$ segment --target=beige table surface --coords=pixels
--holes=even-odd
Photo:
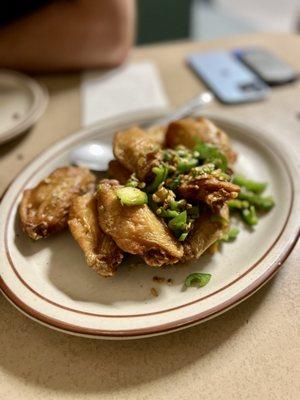
[[[300,326],[299,322],[300,278],[300,257],[298,245],[275,278],[256,294],[236,308],[202,325],[180,332],[164,336],[136,341],[119,342],[99,341],[70,336],[50,330],[26,318],[17,311],[0,295],[0,400],[101,399],[264,399],[296,400],[300,398]],[[79,128],[80,103],[79,94],[79,75],[44,76],[40,78],[48,87],[50,92],[50,103],[44,116],[30,132],[15,141],[0,147],[0,194],[15,174],[19,172],[29,160],[56,140]],[[201,84],[184,65],[184,56],[192,51],[221,47],[233,47],[246,44],[261,44],[268,47],[300,70],[300,37],[281,35],[257,35],[206,43],[181,43],[140,48],[133,51],[132,59],[150,59],[156,62],[171,103],[176,106],[201,90]],[[210,111],[215,111],[261,126],[284,142],[291,142],[294,148],[300,150],[300,81],[296,84],[274,89],[269,100],[263,103],[226,107],[216,103],[210,107]]]

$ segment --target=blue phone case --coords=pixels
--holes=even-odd
[[[229,52],[223,51],[215,51],[217,52],[198,53],[192,54],[188,56],[187,61],[189,65],[194,71],[207,85],[215,94],[219,100],[227,104],[232,104],[257,101],[264,99],[269,91],[269,87],[259,78],[233,55]]]

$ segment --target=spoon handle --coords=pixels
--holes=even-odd
[[[156,125],[165,125],[174,120],[186,117],[194,111],[201,108],[212,101],[214,97],[212,93],[207,91],[200,94],[186,102],[182,105],[176,108],[166,115],[153,121],[153,120],[149,123],[143,124],[143,127],[146,127]]]

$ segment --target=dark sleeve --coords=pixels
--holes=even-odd
[[[0,7],[0,27],[11,22],[44,6],[54,1],[52,0],[9,0],[4,2]]]

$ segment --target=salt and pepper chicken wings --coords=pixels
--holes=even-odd
[[[119,186],[117,181],[107,180],[101,182],[98,188],[97,195],[99,223],[103,231],[112,237],[118,246],[124,251],[128,253],[140,255],[149,266],[161,266],[167,264],[173,264],[179,261],[183,255],[183,248],[181,243],[177,242],[163,222],[159,220],[146,204],[138,206],[123,206],[117,197],[116,190]]]
[[[68,214],[71,203],[74,198],[79,195],[94,190],[95,186],[95,177],[87,168],[73,167],[63,167],[57,169],[41,182],[34,188],[25,190],[20,204],[19,213],[23,229],[27,233],[29,237],[35,240],[47,237],[51,234],[62,230],[67,227]]]
[[[153,167],[158,164],[161,159],[160,147],[158,143],[145,132],[137,127],[133,127],[125,132],[118,132],[115,136],[113,146],[114,155],[119,162],[132,173],[135,172],[137,176],[140,180],[145,180],[147,176],[151,171]]]
[[[23,230],[34,240],[46,237],[67,227],[83,251],[88,266],[104,277],[114,275],[118,266],[122,261],[125,253],[140,255],[149,266],[158,267],[199,258],[203,252],[227,232],[229,217],[227,201],[238,196],[241,187],[231,182],[231,166],[236,158],[227,135],[210,121],[204,118],[187,118],[170,123],[167,127],[155,126],[145,131],[135,126],[123,132],[116,133],[113,145],[115,160],[110,161],[108,169],[109,179],[101,180],[95,193],[95,177],[87,168],[71,167],[59,168],[32,189],[25,189],[19,211]],[[130,201],[124,202],[120,196],[119,191],[135,193]],[[135,198],[136,193],[140,193],[143,202],[137,202]]]
[[[84,194],[86,195],[76,197],[72,202],[70,210],[68,223],[71,234],[78,243],[84,253],[88,266],[89,266],[98,273],[103,276],[111,276],[115,274],[117,266],[122,262],[123,256],[123,252],[115,243],[112,238],[104,233],[99,226],[98,221],[97,209],[95,196],[91,193]]]
[[[196,118],[187,118],[171,122],[167,128],[165,146],[171,148],[175,148],[179,145],[182,145],[191,150],[196,144],[197,139],[198,139],[206,143],[212,144],[218,147],[224,154],[227,157],[229,164],[233,164],[236,159],[236,154],[232,148],[230,141],[226,133],[220,129],[211,121],[202,117]]]

